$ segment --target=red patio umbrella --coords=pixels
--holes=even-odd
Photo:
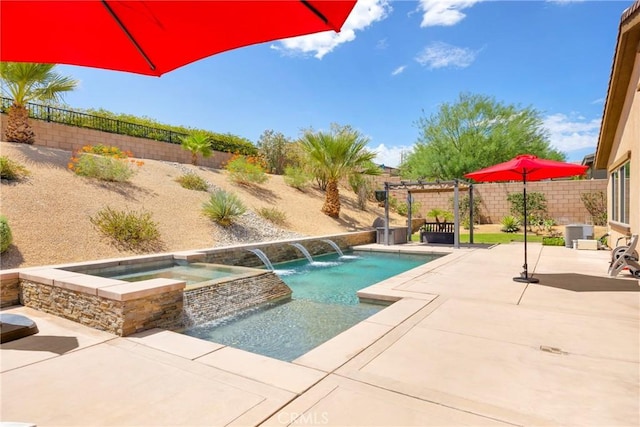
[[[520,155],[511,160],[473,172],[464,175],[466,177],[481,182],[512,181],[523,181],[524,217],[524,270],[519,277],[515,277],[513,281],[528,283],[538,283],[538,279],[532,277],[528,275],[527,254],[527,237],[526,182],[554,178],[575,176],[584,174],[588,168],[587,166],[555,161],[551,160],[541,159],[533,155],[526,154]]]
[[[158,76],[182,66],[217,53],[248,45],[330,30],[339,31],[355,5],[356,0],[222,0],[212,1],[146,0],[48,0],[42,1],[20,0],[0,0],[0,61],[51,63],[86,66]]]

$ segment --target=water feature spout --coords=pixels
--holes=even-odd
[[[307,250],[302,244],[298,243],[291,243],[290,245],[295,247],[298,249],[299,249],[309,262],[309,263],[313,263],[314,262],[313,259],[310,254]]]
[[[272,271],[275,269],[265,253],[259,249],[248,249],[248,251],[254,253],[264,264],[267,268],[267,269]]]
[[[340,257],[343,257],[344,255],[340,248],[334,241],[327,239],[321,241],[327,243],[334,248]]]

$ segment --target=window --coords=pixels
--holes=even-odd
[[[612,205],[611,218],[613,221],[625,224],[629,224],[630,213],[630,209],[629,205],[630,201],[630,161],[627,161],[611,173],[611,195]]]

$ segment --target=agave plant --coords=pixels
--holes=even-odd
[[[211,195],[209,200],[203,204],[203,213],[217,223],[225,227],[231,225],[235,219],[246,212],[246,208],[239,198],[235,194],[227,192],[223,190],[216,190]]]

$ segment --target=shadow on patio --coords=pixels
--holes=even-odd
[[[640,286],[637,279],[615,278],[596,276],[574,273],[563,273],[561,274],[534,274],[540,281],[539,285],[579,292],[640,292]]]

